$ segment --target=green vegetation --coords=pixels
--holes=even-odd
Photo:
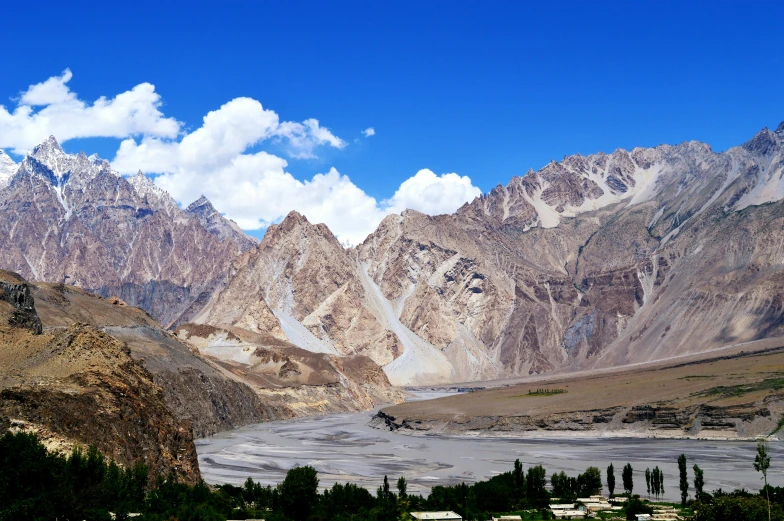
[[[755,470],[761,473],[763,477],[765,486],[764,487],[766,493],[768,505],[768,516],[770,520],[770,505],[769,488],[767,482],[767,471],[770,466],[771,458],[769,455],[768,444],[764,441],[759,441],[757,447],[757,454],[755,458],[754,466]]]
[[[784,429],[784,417],[782,417],[779,421],[776,427],[770,434],[771,436],[779,432],[783,427]]]
[[[624,467],[622,471],[622,480],[624,489],[626,494],[631,497],[633,492],[633,469],[631,465],[627,463]]]
[[[84,451],[76,448],[68,457],[48,452],[35,435],[7,433],[0,438],[0,521],[64,519],[94,521],[109,521],[114,513],[117,520],[128,521],[128,513],[139,513],[137,521],[219,521],[256,518],[271,521],[411,521],[411,511],[453,510],[469,520],[485,520],[500,514],[518,514],[524,520],[550,520],[549,506],[551,496],[565,502],[602,492],[602,475],[598,467],[590,467],[574,478],[562,472],[552,474],[548,491],[545,467],[539,465],[526,468],[516,459],[512,470],[470,485],[435,486],[427,497],[409,493],[406,478],[399,477],[394,493],[386,476],[374,495],[366,489],[350,483],[338,483],[320,493],[317,471],[311,466],[292,468],[277,487],[263,486],[249,478],[243,486],[225,485],[211,487],[201,482],[194,485],[179,483],[173,478],[150,481],[146,467],[141,463],[125,469],[106,459],[93,447]],[[689,501],[685,454],[678,458],[681,481],[682,502],[673,506],[683,518],[698,521],[784,521],[784,488],[768,486],[766,477],[771,461],[767,446],[760,442],[754,468],[761,473],[766,486],[756,495],[742,490],[729,493],[718,490],[711,494],[704,492],[704,472],[696,465],[692,466],[696,499]],[[635,518],[639,513],[655,513],[656,505],[633,494],[633,470],[629,464],[623,467],[622,480],[629,499],[622,510],[597,514],[599,519]],[[655,496],[663,494],[663,474],[658,466],[645,471],[647,491]],[[615,485],[614,466],[607,467],[607,485],[612,494]]]
[[[568,477],[564,472],[555,473],[551,476],[552,496],[559,497],[562,501],[569,502],[573,501],[580,497],[586,497],[600,493],[602,489],[601,472],[597,467],[589,467],[584,473],[579,475],[575,478]]]
[[[607,474],[607,486],[610,498],[612,498],[614,494],[615,482],[614,467],[612,463],[608,466],[606,476]]]
[[[678,458],[679,478],[679,486],[681,494],[681,504],[685,506],[688,496],[688,489],[689,487],[687,471],[687,460],[685,454],[681,454]]]
[[[566,393],[568,390],[557,388],[541,388],[543,389],[530,390],[529,388],[528,396],[549,396]]]
[[[710,397],[714,396],[722,398],[726,398],[742,396],[750,393],[759,391],[780,390],[784,389],[784,377],[769,378],[756,382],[727,386],[719,386],[710,388],[693,394],[693,396]]]
[[[693,466],[694,478],[695,495],[698,500],[702,497],[704,484],[704,471],[696,464]]]

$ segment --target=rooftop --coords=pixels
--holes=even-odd
[[[415,519],[422,520],[440,521],[441,520],[451,520],[462,521],[462,517],[456,513],[451,511],[439,511],[435,512],[412,512],[411,514]]]

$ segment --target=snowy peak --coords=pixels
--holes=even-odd
[[[163,211],[169,215],[173,215],[179,208],[175,200],[170,196],[168,192],[159,187],[140,170],[139,170],[136,175],[129,178],[128,181],[140,198],[146,201],[153,208]]]
[[[43,176],[54,186],[63,186],[73,177],[80,177],[79,184],[83,186],[103,170],[111,171],[109,163],[95,156],[88,157],[83,151],[78,154],[66,154],[54,136],[50,137],[32,150],[23,162],[28,164],[28,170]],[[43,172],[41,166],[47,171]]]
[[[764,129],[742,146],[720,154],[713,152],[707,144],[695,141],[685,142],[677,146],[663,145],[651,148],[618,149],[609,154],[599,153],[586,156],[579,155],[567,156],[560,162],[552,161],[537,172],[531,170],[521,177],[514,177],[507,186],[499,186],[459,211],[459,215],[490,216],[510,227],[526,230],[534,227],[551,228],[558,226],[563,218],[574,216],[620,203],[629,206],[660,199],[659,204],[666,204],[666,199],[687,190],[694,193],[707,188],[714,176],[725,177],[725,182],[720,185],[721,191],[729,190],[738,173],[730,175],[727,171],[732,169],[730,157],[742,162],[751,161],[759,164],[754,186],[747,188],[740,205],[736,197],[728,207],[737,210],[758,201],[771,202],[784,198],[784,182],[779,183],[775,174],[781,167],[781,151],[784,140],[784,122],[774,132]],[[706,197],[713,203],[724,193],[717,192]],[[764,195],[752,196],[751,191]]]
[[[69,170],[71,158],[66,154],[54,136],[50,136],[46,140],[34,148],[28,156],[32,157],[42,164],[46,166],[54,173],[56,177],[60,177]]]

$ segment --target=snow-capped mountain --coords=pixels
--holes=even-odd
[[[200,217],[178,207],[172,198],[142,174],[127,180],[112,170],[109,163],[94,156],[65,153],[54,137],[50,137],[23,159],[0,193],[0,256],[3,268],[15,271],[32,280],[63,281],[106,295],[114,294],[131,304],[141,306],[165,324],[186,320],[211,292],[216,283],[224,277],[226,267],[232,258],[253,245],[255,241],[243,235],[221,233],[221,226],[233,230],[231,223],[219,215],[213,216],[214,223],[209,231],[202,223]]]
[[[328,230],[295,213],[270,230],[260,246],[236,259],[226,282],[197,317],[200,322],[233,324],[261,331],[280,324],[286,337],[301,348],[341,353],[362,352],[382,364],[393,383],[431,383],[544,372],[558,369],[619,365],[698,352],[740,342],[784,334],[783,228],[784,124],[775,131],[763,130],[747,143],[719,154],[698,142],[566,158],[496,188],[451,215],[430,217],[413,211],[387,217],[363,243],[350,251],[340,248]]]
[[[324,224],[313,224],[295,211],[269,230],[260,244],[244,235],[203,197],[184,210],[143,174],[124,180],[99,158],[65,154],[53,139],[42,144],[23,160],[0,195],[0,256],[3,266],[38,280],[63,280],[140,305],[166,324],[194,322],[244,330],[290,342],[305,350],[336,355],[367,354],[397,384],[443,383],[580,368],[604,367],[672,357],[784,334],[784,240],[784,123],[776,131],[763,130],[745,144],[720,153],[699,142],[567,157],[499,186],[450,215],[429,216],[413,211],[388,216],[362,244],[346,250]]]

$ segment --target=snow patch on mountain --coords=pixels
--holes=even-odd
[[[159,187],[140,170],[136,175],[129,178],[128,182],[142,199],[146,199],[150,206],[163,208],[167,215],[174,216],[179,214],[179,206],[169,193]]]

